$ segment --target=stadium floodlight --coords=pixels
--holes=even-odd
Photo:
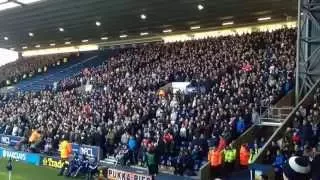
[[[4,40],[8,40],[8,37],[4,37]]]
[[[50,43],[50,46],[56,46],[56,44],[54,43]]]
[[[141,32],[140,35],[143,36],[149,35],[149,33],[147,32]]]
[[[143,21],[144,20],[148,17],[144,14],[141,14],[140,17]]]
[[[228,22],[226,22],[222,23],[222,26],[233,25],[235,23],[232,21]]]
[[[18,7],[21,5],[14,2],[8,2],[6,3],[0,4],[0,11],[1,11],[13,8]]]
[[[90,41],[86,39],[81,41],[84,43]]]
[[[28,47],[27,46],[23,46],[22,49],[27,49]]]
[[[72,42],[68,41],[64,43],[67,45],[70,45],[71,43]]]
[[[27,34],[31,37],[35,36],[34,35],[34,33],[30,32]]]
[[[64,32],[64,28],[61,28],[60,26],[59,30],[60,32]]]
[[[270,17],[261,17],[263,18],[258,18],[258,21],[263,21],[270,20],[272,18]]]
[[[35,48],[40,48],[42,46],[39,45],[35,45]]]
[[[190,30],[194,30],[202,28],[199,26],[192,26],[191,25]]]
[[[8,2],[8,0],[0,0],[0,4]]]
[[[203,10],[204,8],[205,7],[201,4],[200,3],[197,7],[199,11]]]
[[[108,37],[101,37],[101,40],[108,40]]]
[[[162,33],[169,33],[173,31],[170,29],[166,29],[162,31],[164,32]]]
[[[96,20],[96,24],[95,22],[96,26],[100,27],[98,26],[101,26],[101,22],[97,21]]]
[[[43,0],[17,0],[17,2],[19,2],[23,4],[29,4],[41,1]]]
[[[129,36],[125,34],[124,34],[119,36],[121,37],[119,38],[125,38]]]

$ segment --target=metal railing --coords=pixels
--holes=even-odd
[[[312,103],[313,98],[312,100],[314,94],[316,90],[319,85],[320,80],[318,80],[315,84],[310,90],[298,104],[293,109],[285,119],[281,125],[279,127],[273,134],[265,144],[262,148],[263,149],[259,152],[257,157],[254,163],[262,163],[263,157],[264,157],[267,150],[271,144],[272,141],[275,141],[279,139],[284,136],[285,131],[290,125],[290,124],[293,120],[295,116],[296,110],[297,112],[300,106],[305,106],[311,103]]]

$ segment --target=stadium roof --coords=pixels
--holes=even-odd
[[[258,23],[257,18],[266,18],[271,17],[271,21],[282,21],[289,17],[296,17],[297,9],[295,0],[225,0],[221,1],[207,0],[101,0],[44,0],[30,4],[22,2],[34,1],[36,0],[0,0],[0,47],[9,48],[13,47],[17,49],[23,48],[33,49],[38,45],[45,47],[64,45],[67,41],[75,45],[92,42],[126,39],[143,36],[150,36],[164,34],[164,30],[170,33],[186,31],[190,31],[191,26],[195,30],[212,27],[221,27],[223,23],[238,25],[241,24]],[[8,9],[2,8],[3,3],[17,3],[19,6]]]

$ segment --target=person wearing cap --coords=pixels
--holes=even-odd
[[[290,158],[284,166],[283,171],[283,179],[286,180],[310,180],[311,178],[311,166],[309,161],[305,158],[297,156],[294,156]]]

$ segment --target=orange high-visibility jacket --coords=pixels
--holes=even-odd
[[[209,161],[211,166],[216,167],[221,165],[222,163],[222,152],[217,150],[211,150],[208,155],[208,161]]]
[[[240,156],[239,154],[240,161],[240,165],[247,166],[248,166],[250,157],[250,153],[248,149],[244,146],[241,146],[240,151]]]

